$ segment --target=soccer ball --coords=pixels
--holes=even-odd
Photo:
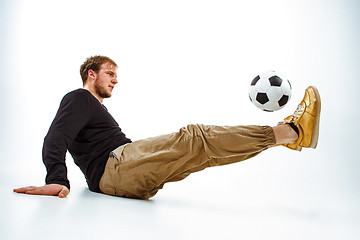
[[[252,103],[261,110],[271,112],[276,111],[282,108],[287,104],[291,97],[291,90],[292,88],[290,82],[286,79],[282,77],[274,71],[269,71],[261,74],[257,76],[252,80],[251,85],[249,89],[249,96]]]

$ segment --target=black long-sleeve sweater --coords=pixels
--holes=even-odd
[[[90,190],[97,192],[101,192],[99,188],[99,182],[104,171],[107,160],[111,151],[124,144],[131,142],[120,129],[118,124],[103,105],[87,90],[83,89],[77,89],[65,95],[61,102],[57,113],[44,140],[43,151],[43,161],[47,169],[46,184],[56,183],[66,186],[70,189],[70,184],[67,175],[67,170],[65,160],[66,151],[68,150],[72,156],[77,166],[79,166],[85,177]]]

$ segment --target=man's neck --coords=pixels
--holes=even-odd
[[[95,89],[88,88],[90,87],[86,85],[82,88],[88,90],[102,105],[103,101],[103,98],[98,95],[95,90]]]

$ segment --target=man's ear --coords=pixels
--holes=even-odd
[[[89,71],[88,69],[88,79],[93,80],[95,80],[96,74],[94,70],[90,69]]]

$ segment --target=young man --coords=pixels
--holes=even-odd
[[[182,180],[190,174],[208,167],[235,163],[255,156],[270,147],[283,145],[291,149],[300,151],[302,147],[316,148],[318,140],[321,102],[319,93],[315,87],[307,87],[304,98],[294,114],[289,116],[277,126],[221,126],[189,125],[174,133],[133,142],[122,132],[117,123],[102,104],[104,98],[111,97],[113,88],[117,83],[117,64],[108,57],[100,56],[95,56],[87,59],[80,68],[84,88],[73,91],[64,96],[57,113],[44,140],[43,151],[43,161],[47,170],[46,185],[38,187],[33,186],[15,189],[17,193],[53,195],[63,198],[69,194],[70,188],[65,161],[65,156],[67,149],[84,174],[90,190],[111,195],[133,198],[147,199],[155,195],[160,188],[167,182]]]

